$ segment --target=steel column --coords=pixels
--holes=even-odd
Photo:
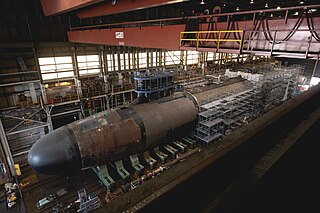
[[[10,171],[10,172],[12,176],[16,176],[16,172],[14,164],[14,162],[10,148],[10,146],[9,146],[5,131],[3,127],[1,119],[0,120],[0,133],[1,143],[5,153],[7,161]]]

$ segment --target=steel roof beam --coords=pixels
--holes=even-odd
[[[308,27],[306,18],[301,21],[299,29],[293,29],[299,19],[289,18],[286,24],[284,19],[273,19],[268,21],[269,29],[254,29],[251,20],[237,22],[237,28],[245,31],[243,38],[246,43],[242,50],[250,52],[248,48],[252,44],[256,50],[263,51],[270,55],[277,55],[282,54],[291,55],[294,57],[300,57],[302,53],[306,57],[316,58],[319,51],[320,43],[316,41]],[[180,32],[185,31],[185,24],[177,25],[172,25],[148,26],[125,28],[115,28],[81,29],[68,32],[68,37],[70,42],[98,44],[121,46],[128,46],[150,48],[157,48],[175,50],[188,48],[194,50],[198,47],[193,45],[180,47]],[[239,51],[239,46],[236,42],[232,41],[220,46],[219,51],[222,52],[235,53],[234,50]],[[217,47],[211,42],[202,45],[198,50],[205,48],[209,51],[216,51]],[[219,22],[216,26],[216,30],[224,30],[228,29],[228,22]],[[276,33],[276,46],[270,50],[271,41],[263,33],[270,34],[273,39]],[[313,17],[314,32],[319,30],[320,17]],[[202,24],[201,29],[208,29],[208,24]],[[285,40],[293,31],[294,33],[289,40]],[[230,32],[231,39],[236,39],[235,35]],[[259,40],[256,40],[255,36],[260,36]]]
[[[180,32],[185,30],[185,25],[171,25],[169,26],[159,26],[128,28],[101,29],[78,31],[69,31],[68,33],[69,41],[72,42],[84,43],[103,44],[108,45],[129,46],[149,48],[159,48],[164,49],[179,50],[179,40]]]
[[[154,7],[170,4],[183,2],[190,1],[188,0],[134,0],[136,1],[128,0],[121,0],[117,1],[113,0],[115,1],[105,1],[104,3],[92,6],[93,7],[86,8],[81,11],[80,10],[77,14],[81,19],[94,17],[107,15],[137,10]]]
[[[68,12],[97,3],[104,1],[102,0],[41,0],[42,9],[45,15],[48,16],[52,15],[56,15]]]

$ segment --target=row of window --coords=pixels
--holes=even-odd
[[[160,52],[141,52],[136,55],[132,54],[134,53],[107,54],[106,57],[107,70],[112,72],[113,71],[117,71],[130,70],[139,68],[140,69],[150,67],[155,67],[164,65],[176,65],[185,64],[190,65],[199,63],[199,52],[195,51],[168,51],[160,57]],[[62,57],[44,57],[39,59],[40,68],[43,80],[49,80],[63,78],[69,78],[74,76],[74,63],[71,56],[64,56]],[[79,70],[80,76],[87,75],[92,75],[100,73],[102,66],[100,58],[99,60],[99,55],[86,55],[82,56],[77,56],[77,63]],[[219,57],[219,53],[215,53],[209,52],[207,56],[207,61],[217,60]],[[187,54],[183,59],[182,54]]]

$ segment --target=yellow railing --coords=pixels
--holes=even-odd
[[[219,31],[190,31],[180,32],[180,47],[185,45],[182,43],[192,42],[196,42],[196,49],[198,49],[200,43],[203,42],[213,42],[214,45],[216,42],[216,46],[212,46],[212,47],[216,47],[218,50],[220,47],[221,42],[237,42],[241,45],[239,45],[239,49],[240,49],[242,42],[244,31],[242,30],[223,30]],[[222,38],[228,33],[230,37],[230,33],[237,33],[241,34],[239,39],[235,38],[228,39],[226,38]],[[196,34],[196,38],[183,38],[186,37],[193,37],[191,36],[195,34]],[[191,35],[189,36],[184,36],[186,35]],[[208,38],[203,38],[204,36]]]

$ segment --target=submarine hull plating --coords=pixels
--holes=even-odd
[[[44,174],[68,176],[77,174],[82,169],[96,165],[104,164],[110,160],[116,160],[134,153],[141,152],[149,148],[160,145],[177,132],[185,132],[197,121],[198,104],[204,101],[209,94],[214,94],[220,91],[232,91],[232,84],[221,86],[194,95],[166,98],[153,102],[135,105],[126,108],[101,112],[87,118],[72,123],[57,129],[44,136],[34,144],[29,153],[28,158],[29,165],[35,170]],[[243,90],[247,88],[249,82],[240,81],[238,87]]]

